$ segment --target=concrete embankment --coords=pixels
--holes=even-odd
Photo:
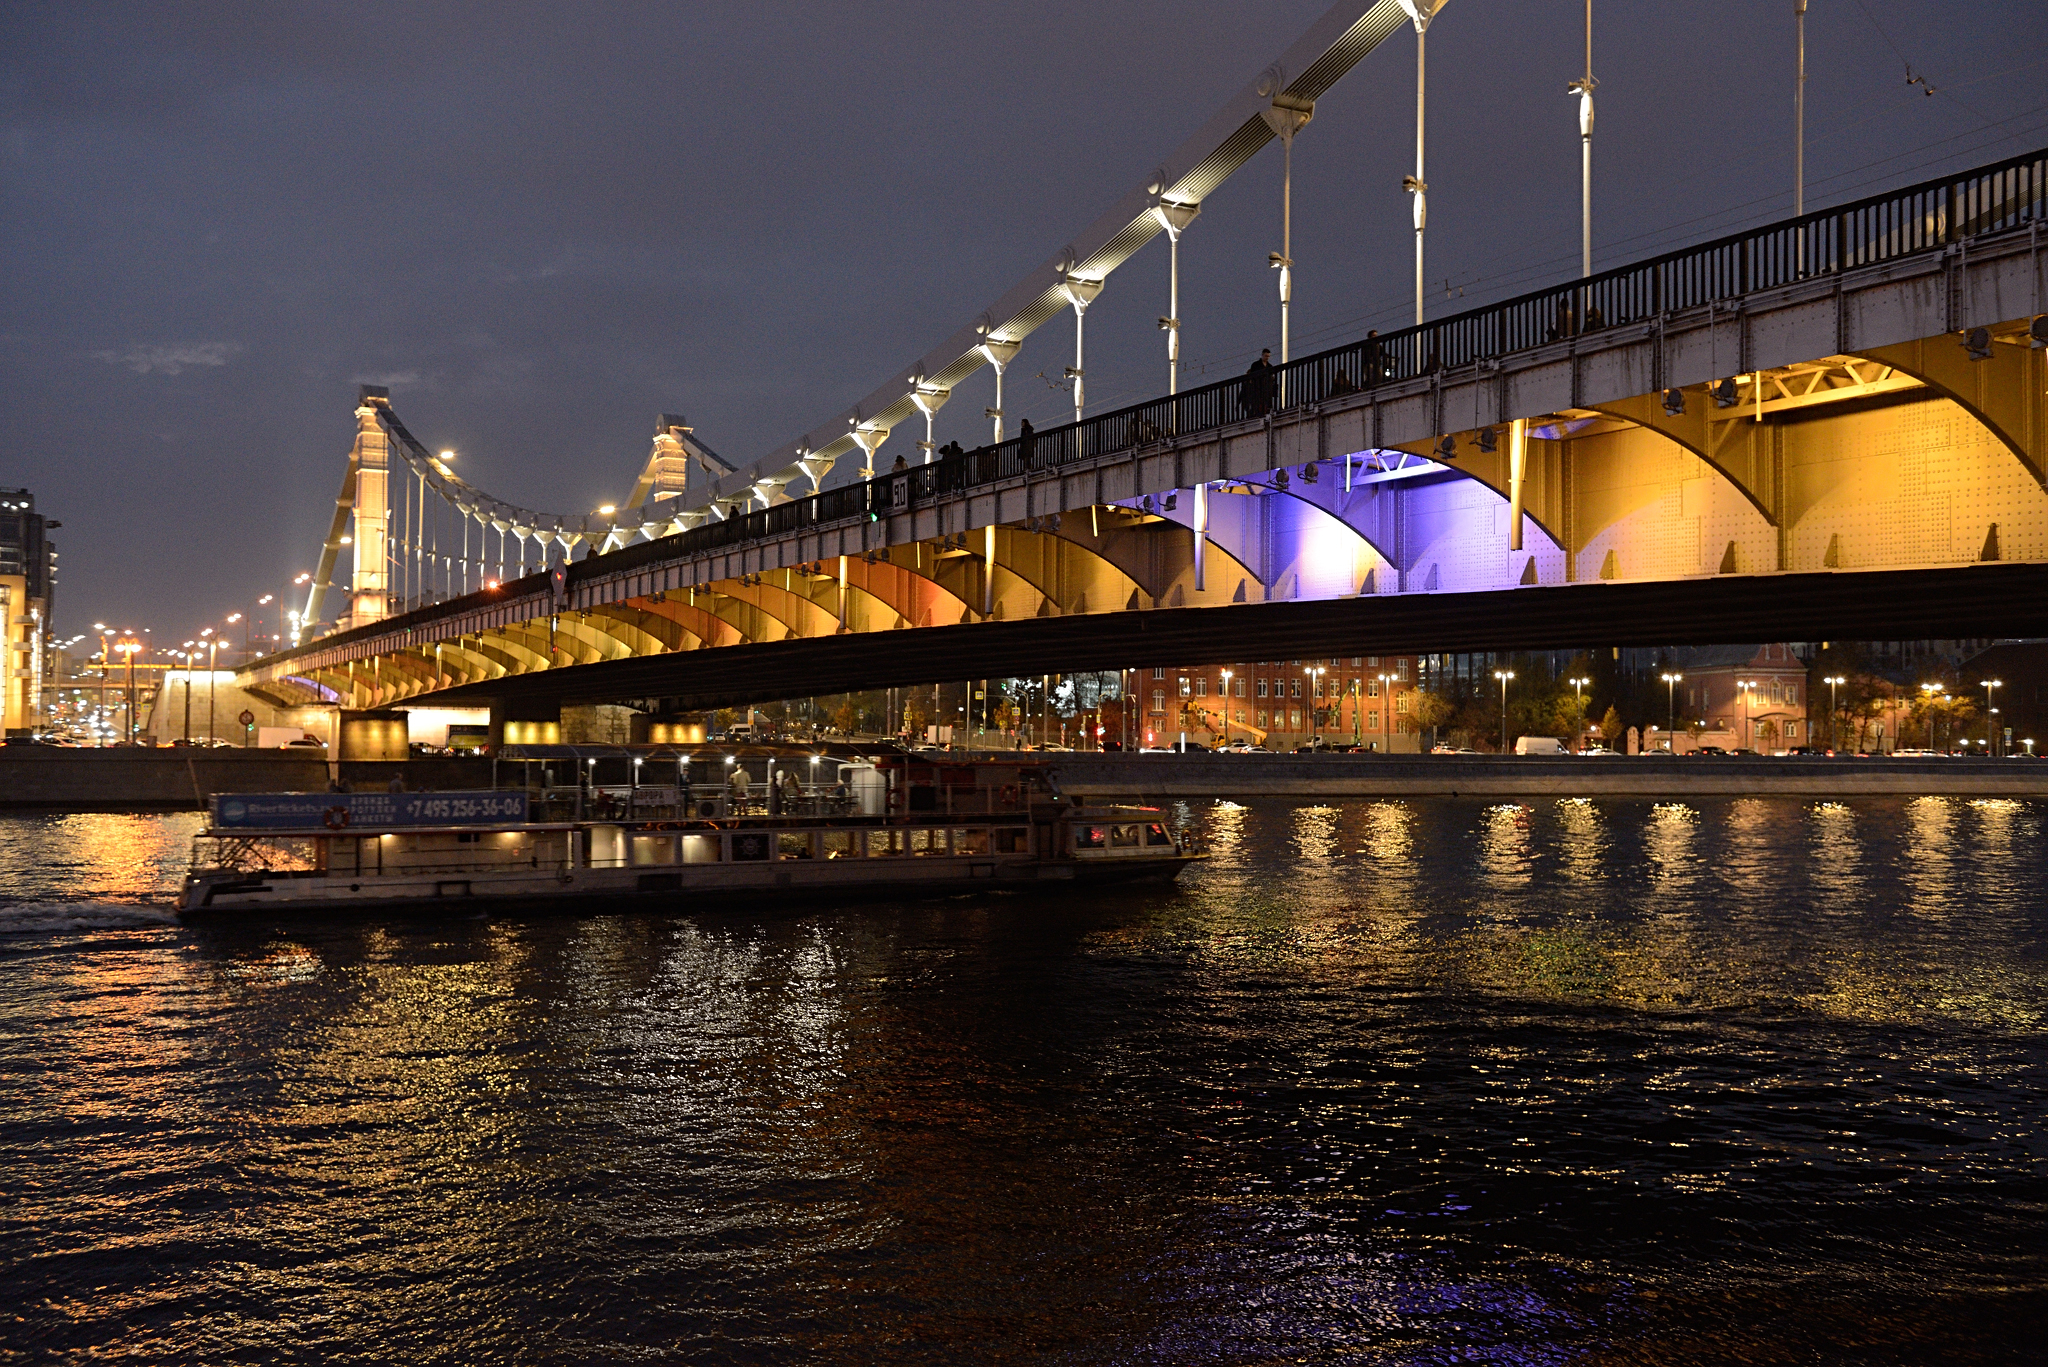
[[[1506,756],[1255,755],[1072,755],[1059,756],[1057,770],[1061,792],[1092,799],[1464,797],[1530,799],[1567,797],[1669,799],[1765,796],[1817,799],[1919,796],[2048,798],[2048,760],[1922,759],[1794,757],[1778,758],[1549,758]]]
[[[87,811],[196,809],[217,792],[325,791],[331,776],[322,752],[240,749],[0,746],[0,808],[51,808]],[[411,790],[490,787],[490,761],[458,758],[393,761],[351,761],[341,764],[341,780],[363,791],[382,788],[397,774]]]

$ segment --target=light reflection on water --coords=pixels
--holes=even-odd
[[[0,1232],[20,1318],[0,1321],[0,1358],[548,1360],[1174,1362],[1715,1361],[2020,1358],[2048,1294],[2036,1219],[2048,1194],[2044,1145],[2044,807],[2017,802],[1392,802],[1195,804],[1212,859],[1172,891],[962,899],[776,915],[548,916],[209,929],[4,919],[33,898],[144,898],[176,879],[186,818],[0,819],[0,1070],[9,1081],[0,1139],[9,1215]]]

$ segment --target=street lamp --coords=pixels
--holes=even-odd
[[[127,743],[133,744],[135,735],[136,694],[134,672],[134,654],[143,649],[142,642],[131,637],[117,643],[114,648],[126,657],[127,681],[127,704],[125,730]]]
[[[1584,713],[1582,691],[1584,686],[1590,685],[1592,678],[1583,676],[1575,676],[1568,679],[1575,689],[1575,703],[1576,723],[1574,740],[1575,748],[1583,749],[1584,725]]]
[[[1220,673],[1223,700],[1221,706],[1224,738],[1228,742],[1230,722],[1230,682],[1233,676],[1233,670],[1223,668]]]
[[[1514,671],[1495,670],[1494,677],[1500,682],[1501,698],[1501,753],[1508,754],[1508,725],[1507,700],[1508,682],[1515,677]]]
[[[1375,677],[1382,685],[1381,690],[1383,701],[1383,734],[1386,740],[1385,750],[1391,753],[1391,726],[1393,702],[1393,686],[1395,675],[1388,673],[1381,673]]]
[[[1736,683],[1741,695],[1744,717],[1744,749],[1754,749],[1751,733],[1751,713],[1753,706],[1753,690],[1758,686],[1759,681],[1738,679]]]
[[[2003,686],[2001,679],[1980,680],[1981,686],[1986,690],[1986,723],[1987,753],[1995,755],[1998,749],[1995,731],[1995,721],[1996,711],[1993,700],[1993,690]]]
[[[1832,748],[1837,750],[1841,749],[1839,741],[1839,719],[1838,690],[1841,685],[1847,682],[1846,676],[1837,675],[1824,676],[1823,682],[1830,686],[1831,693],[1830,714],[1830,740]]]
[[[1683,679],[1683,675],[1675,672],[1665,672],[1660,675],[1661,680],[1667,683],[1667,730],[1675,737],[1675,684]]]
[[[1310,666],[1304,670],[1311,680],[1311,710],[1315,723],[1318,748],[1322,737],[1323,719],[1321,704],[1322,698],[1322,676],[1327,672],[1324,666]]]
[[[1946,693],[1945,685],[1937,682],[1923,683],[1920,687],[1926,699],[1928,714],[1928,748],[1937,750],[1940,748],[1936,740],[1937,733],[1938,713],[1936,709],[1937,697]]]

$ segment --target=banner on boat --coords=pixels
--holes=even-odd
[[[381,828],[397,827],[496,826],[528,820],[527,794],[523,791],[482,790],[435,792],[296,794],[217,794],[212,801],[212,824],[217,828],[309,830],[319,828],[337,831],[358,827]]]

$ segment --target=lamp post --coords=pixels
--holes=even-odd
[[[1797,69],[1795,89],[1795,190],[1794,217],[1803,216],[1803,146],[1804,92],[1806,77],[1804,20],[1806,16],[1808,0],[1794,0],[1797,36]]]
[[[1304,671],[1310,680],[1310,708],[1315,727],[1316,748],[1320,748],[1323,727],[1322,692],[1321,680],[1327,669],[1322,666],[1308,666]]]
[[[1665,672],[1660,675],[1661,680],[1667,683],[1667,730],[1675,737],[1675,684],[1683,679],[1683,675],[1675,672]]]
[[[1180,353],[1180,341],[1178,241],[1180,236],[1199,214],[1200,205],[1162,200],[1152,211],[1169,238],[1170,274],[1169,316],[1159,318],[1159,327],[1168,333],[1169,395],[1177,394]]]
[[[1927,729],[1927,741],[1929,749],[1938,750],[1939,746],[1936,739],[1938,732],[1938,713],[1937,709],[1939,696],[1946,693],[1945,685],[1938,683],[1924,683],[1920,686],[1926,701],[1928,718]]]
[[[1993,690],[2003,686],[2001,679],[1980,680],[1981,686],[1986,690],[1986,733],[1987,753],[1996,756],[1998,752],[1995,717],[1996,713],[1993,697]]]
[[[1836,750],[1841,749],[1839,738],[1839,715],[1838,692],[1839,686],[1847,682],[1846,676],[1832,675],[1823,677],[1823,682],[1829,685],[1831,691],[1830,714],[1830,747]]]
[[[1589,685],[1592,681],[1590,677],[1574,676],[1567,680],[1573,685],[1575,692],[1575,733],[1574,740],[1575,748],[1583,749],[1584,725],[1584,709],[1582,691],[1584,686]]]
[[[1513,671],[1495,670],[1494,677],[1500,682],[1501,702],[1501,753],[1508,753],[1508,724],[1507,701],[1508,682],[1516,676]]]
[[[1744,749],[1754,749],[1751,739],[1751,711],[1753,704],[1752,690],[1758,686],[1758,681],[1738,679],[1736,683],[1740,693],[1744,716]]]
[[[1224,668],[1220,672],[1222,696],[1221,710],[1223,735],[1226,742],[1230,739],[1230,682],[1233,676],[1233,671]]]
[[[142,643],[132,638],[117,642],[115,649],[126,656],[127,682],[126,686],[127,696],[125,735],[126,742],[133,745],[135,733],[136,690],[134,672],[134,654],[143,649]]]
[[[1390,673],[1381,673],[1375,677],[1380,684],[1383,701],[1383,723],[1382,728],[1386,752],[1391,753],[1391,732],[1393,701],[1393,689],[1396,676]]]
[[[185,744],[189,746],[190,742],[192,696],[192,664],[193,656],[191,648],[196,642],[188,640],[180,651],[170,652],[179,655],[185,662],[184,696],[182,738]]]
[[[1591,216],[1592,136],[1594,124],[1594,108],[1593,93],[1597,83],[1591,71],[1592,0],[1585,0],[1585,63],[1582,77],[1568,84],[1568,92],[1578,96],[1578,120],[1582,146],[1582,278],[1591,276]],[[1581,314],[1583,318],[1587,300],[1581,299]]]
[[[209,641],[209,687],[208,742],[214,740],[216,735],[215,728],[217,693],[217,651],[222,637],[214,633]]]
[[[1425,132],[1426,96],[1426,35],[1429,24],[1448,0],[1400,0],[1401,7],[1409,15],[1417,33],[1417,68],[1416,167],[1413,175],[1404,179],[1404,187],[1413,197],[1413,219],[1415,238],[1415,322],[1419,327],[1424,321],[1424,243],[1426,224]]]

